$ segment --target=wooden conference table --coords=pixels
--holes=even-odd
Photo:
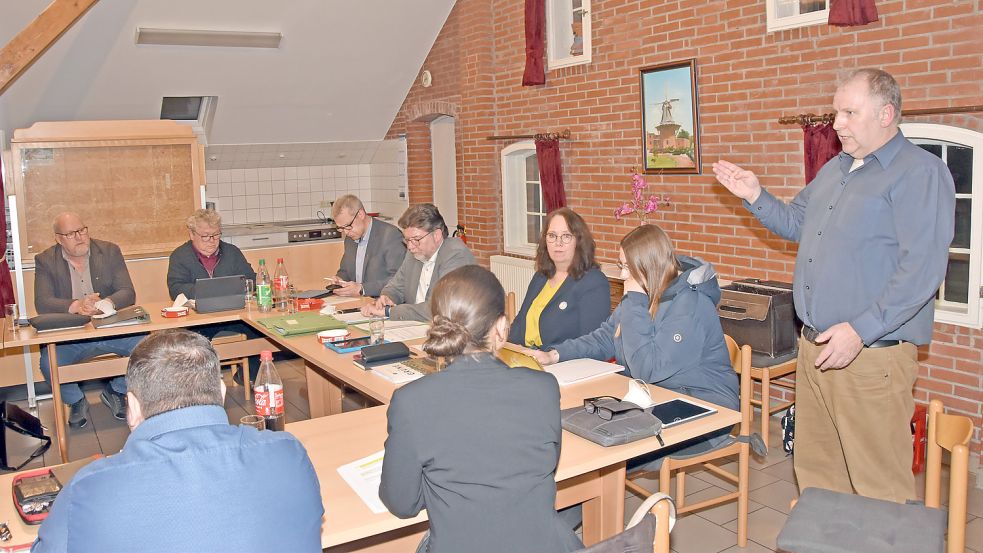
[[[334,551],[413,551],[426,527],[426,513],[405,521],[387,513],[374,515],[337,472],[339,466],[382,450],[386,436],[385,405],[341,414],[341,387],[350,386],[378,402],[387,404],[395,388],[391,382],[352,365],[351,354],[337,354],[319,344],[314,336],[282,337],[257,324],[257,319],[271,315],[247,310],[165,319],[159,315],[162,305],[144,305],[152,315],[152,324],[101,330],[85,329],[38,335],[31,329],[22,330],[17,340],[5,342],[5,348],[48,343],[51,355],[54,343],[242,320],[268,338],[228,344],[230,350],[219,356],[237,357],[278,344],[279,349],[290,350],[305,359],[312,420],[287,424],[287,429],[305,445],[319,477],[325,513],[321,545]],[[591,544],[622,531],[624,522],[625,461],[661,447],[655,437],[624,445],[606,448],[564,431],[560,459],[556,476],[558,483],[557,508],[584,502],[584,543]],[[561,407],[581,406],[584,398],[605,395],[624,396],[629,379],[613,374],[561,387]],[[60,367],[52,354],[52,388],[58,391],[58,383],[125,374],[125,358]],[[666,447],[740,422],[740,413],[717,406],[717,414],[663,431]],[[8,520],[17,543],[26,532],[32,540],[38,528],[22,524],[9,501],[0,501],[0,520]],[[663,402],[683,395],[652,386],[654,400]],[[55,396],[56,420],[66,421],[59,394]],[[63,424],[56,425],[60,447],[67,447]],[[9,489],[13,475],[0,476],[0,491]]]

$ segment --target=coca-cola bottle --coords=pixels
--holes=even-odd
[[[274,300],[277,310],[283,312],[288,310],[289,294],[289,278],[282,258],[278,258],[273,281],[273,286]]]
[[[265,263],[265,259],[259,259],[259,266],[260,268],[256,278],[255,289],[256,289],[257,303],[259,311],[263,313],[267,313],[271,311],[272,305],[272,283],[267,269]]]
[[[283,385],[278,373],[273,364],[271,351],[263,350],[260,354],[261,364],[254,385],[254,403],[256,415],[264,417],[267,430],[283,431],[285,427]]]

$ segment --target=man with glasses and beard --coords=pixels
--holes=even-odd
[[[87,227],[78,214],[70,212],[58,214],[53,223],[56,244],[35,257],[35,308],[38,314],[57,313],[71,313],[89,316],[103,313],[96,304],[101,300],[108,300],[116,310],[134,305],[137,297],[120,248],[114,243],[91,238]],[[82,340],[56,345],[57,361],[62,365],[70,365],[110,353],[126,357],[145,335],[140,335]],[[69,425],[79,429],[88,423],[88,404],[77,382],[60,385],[62,400],[70,406]],[[126,385],[124,377],[117,377],[108,382],[100,397],[116,419],[126,420]],[[40,370],[50,383],[50,368],[47,348],[41,348]]]
[[[338,198],[332,205],[332,217],[338,226],[338,230],[344,235],[344,253],[337,273],[332,282],[342,287],[334,290],[334,294],[347,297],[368,296],[378,296],[383,288],[396,273],[404,259],[406,252],[399,229],[392,225],[368,215],[361,201],[355,195],[347,194]]]
[[[362,308],[363,316],[383,316],[396,320],[411,320],[427,322],[431,319],[430,294],[434,284],[444,275],[462,266],[476,264],[474,257],[465,244],[460,239],[448,236],[448,229],[437,207],[427,202],[410,207],[400,218],[398,222],[408,251],[399,269],[382,291],[377,301]]]

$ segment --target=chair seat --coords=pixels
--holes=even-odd
[[[922,553],[943,552],[946,523],[946,512],[916,504],[902,504],[817,488],[806,488],[799,499],[777,539],[779,549],[793,553]]]

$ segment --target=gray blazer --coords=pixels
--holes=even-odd
[[[583,547],[570,528],[561,521],[554,508],[556,493],[554,476],[559,458],[561,439],[559,386],[549,373],[521,368],[511,369],[487,352],[457,357],[446,369],[400,387],[393,395],[388,411],[388,430],[379,496],[396,517],[410,518],[427,508],[430,525],[429,552],[479,553],[500,552],[565,553]]]
[[[377,218],[373,218],[367,247],[364,260],[362,287],[364,296],[378,296],[383,288],[398,270],[406,254],[406,248],[402,240],[403,236],[399,230],[394,226]],[[341,279],[348,281],[355,281],[356,269],[357,242],[347,237],[344,240],[344,252],[337,275]]]
[[[382,289],[381,294],[390,298],[396,305],[392,307],[390,315],[393,320],[414,320],[427,322],[432,318],[429,301],[435,284],[446,274],[462,266],[476,264],[475,258],[465,244],[459,238],[445,238],[438,252],[425,302],[418,304],[413,303],[418,289],[423,263],[407,251],[399,269],[386,286]]]
[[[135,290],[120,249],[116,244],[96,239],[91,239],[89,265],[93,288],[103,298],[109,298],[117,308],[132,306],[135,302]],[[38,313],[66,313],[75,299],[72,295],[71,276],[68,263],[63,256],[63,249],[60,244],[56,244],[35,256],[35,308]]]

